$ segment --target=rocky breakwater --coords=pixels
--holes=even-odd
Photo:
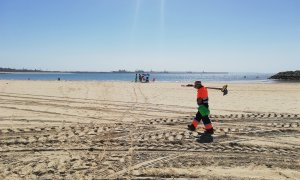
[[[295,80],[300,81],[300,70],[296,70],[298,71],[290,71],[280,72],[270,77],[269,79],[285,80]]]

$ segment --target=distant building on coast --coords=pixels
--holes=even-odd
[[[135,73],[145,73],[145,71],[141,70],[136,70]]]
[[[124,69],[123,70],[113,71],[111,72],[116,73],[133,73],[130,71],[128,71]]]

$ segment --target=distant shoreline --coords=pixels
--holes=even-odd
[[[9,72],[5,74],[0,74],[0,79],[31,80],[82,80],[87,81],[91,80],[102,81],[135,81],[136,74],[146,74],[144,73],[132,73],[103,72]],[[167,73],[157,72],[150,73],[150,81],[155,81],[178,82],[190,82],[201,79],[204,82],[213,81],[217,82],[222,81],[222,82],[241,81],[263,81],[267,80],[272,74],[248,73],[238,73],[206,72],[193,73],[189,72],[169,72]]]
[[[99,72],[81,71],[19,71],[9,72],[1,71],[0,74],[19,74],[23,73],[28,74],[64,74],[81,73],[105,73],[122,74],[229,74],[229,72],[183,72],[177,71],[159,72],[113,72],[115,71],[109,72]]]
[[[146,71],[142,70],[128,71],[124,69],[122,69],[115,71],[108,71],[104,72],[98,71],[50,71],[38,69],[24,69],[26,68],[21,69],[7,68],[0,67],[0,72],[1,74],[14,73],[63,73],[61,74],[70,73],[120,73],[139,74],[169,74],[167,73],[174,74],[227,74],[230,72],[207,72],[203,71],[199,72],[187,71],[165,71],[167,70],[161,71]]]

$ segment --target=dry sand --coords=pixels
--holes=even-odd
[[[212,121],[216,130],[213,143],[207,144],[200,144],[194,140],[204,131],[200,128],[196,132],[190,132],[186,130],[186,125],[190,123],[196,111],[195,89],[182,86],[178,83],[155,83],[145,84],[125,82],[37,81],[12,81],[0,80],[0,179],[114,179],[118,178],[137,179],[159,179],[163,178],[202,179],[300,179],[300,161],[299,156],[300,138],[300,83],[265,84],[261,83],[243,84],[229,84],[229,92],[228,96],[222,96],[221,92],[213,90],[209,91]],[[205,85],[219,87],[223,85],[219,83],[209,83]]]

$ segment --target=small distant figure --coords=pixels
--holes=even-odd
[[[156,78],[153,78],[152,81],[155,82]]]
[[[149,76],[146,76],[146,83],[149,83]]]
[[[139,76],[139,82],[142,82],[142,77],[140,73]]]
[[[245,79],[248,77],[244,76],[244,80]]]
[[[135,78],[135,82],[137,82],[138,77],[136,73]]]
[[[59,76],[57,80],[60,81],[61,80]]]
[[[141,75],[142,79],[141,77],[142,81],[140,82],[144,82],[145,81],[145,77],[144,74]]]
[[[30,80],[30,78],[27,79]]]

